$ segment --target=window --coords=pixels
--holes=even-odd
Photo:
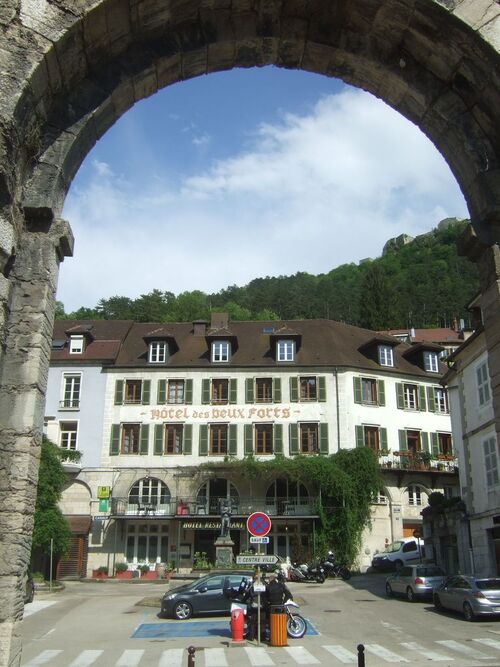
[[[212,424],[210,427],[210,438],[209,445],[210,447],[209,452],[213,455],[226,455],[228,450],[228,424]]]
[[[429,372],[439,372],[438,354],[436,352],[424,351],[423,354],[424,365],[424,369]]]
[[[294,361],[294,340],[281,340],[277,342],[277,361],[282,362],[290,362]]]
[[[377,406],[385,406],[385,384],[384,380],[377,380],[376,378],[372,378],[353,376],[354,392],[354,401],[359,404]]]
[[[450,499],[454,497],[455,489],[453,486],[448,485],[444,485],[443,488],[443,494],[446,499]]]
[[[318,452],[318,424],[314,423],[302,423],[300,426],[300,453],[305,454],[314,453]]]
[[[126,561],[133,564],[146,563],[153,567],[158,562],[168,562],[168,525],[159,525],[155,522],[142,523],[138,524],[127,522],[127,531],[125,555]]]
[[[166,341],[152,341],[149,346],[149,363],[166,363],[168,356],[168,345]]]
[[[228,379],[213,379],[211,383],[211,402],[215,404],[227,404],[229,399],[229,383]]]
[[[361,395],[363,403],[377,404],[377,383],[375,379],[361,378]]]
[[[435,406],[436,412],[443,413],[449,413],[448,400],[447,393],[444,388],[434,388],[434,396]]]
[[[387,428],[381,428],[375,425],[358,425],[355,427],[356,435],[356,447],[368,447],[377,452],[385,451],[383,453],[388,453],[387,446]]]
[[[388,502],[388,500],[384,489],[379,489],[378,493],[374,496],[373,502],[376,504],[386,505]]]
[[[418,409],[418,389],[416,385],[408,384],[403,384],[404,406],[405,409],[410,409],[414,410]]]
[[[490,390],[488,367],[486,361],[476,369],[477,381],[479,404],[480,406],[484,406],[489,402],[491,397]]]
[[[300,401],[317,401],[317,381],[316,377],[300,377],[299,381],[300,383]]]
[[[406,433],[407,448],[411,453],[415,454],[421,451],[421,435],[420,431],[412,430],[407,430]]]
[[[379,364],[383,366],[388,366],[392,367],[394,365],[393,356],[393,348],[388,345],[378,345],[378,352]]]
[[[60,447],[63,449],[72,450],[76,450],[77,438],[77,422],[60,422]]]
[[[273,383],[271,378],[256,378],[255,383],[255,401],[261,403],[272,402],[273,396]]]
[[[139,454],[140,450],[140,424],[122,424],[120,454]]]
[[[255,454],[273,454],[273,424],[255,424]]]
[[[229,506],[234,513],[237,509],[239,504],[239,495],[235,485],[223,478],[214,478],[204,483],[198,492],[197,497],[197,514],[215,514],[220,516],[221,506]]]
[[[452,441],[452,437],[450,433],[438,433],[438,444],[439,454],[450,456],[454,455],[453,454]]]
[[[164,452],[165,454],[176,455],[183,453],[183,424],[165,424],[165,447]]]
[[[379,428],[375,426],[364,426],[364,435],[365,445],[377,452],[380,448],[379,433]]]
[[[491,488],[499,483],[498,458],[496,440],[494,435],[483,442],[484,459],[485,461],[486,479],[487,487]]]
[[[212,343],[212,362],[216,363],[225,362],[229,362],[230,350],[230,343],[227,341],[216,341]]]
[[[63,396],[60,402],[60,408],[73,409],[78,409],[80,401],[81,375],[80,373],[76,374],[63,374]]]
[[[82,354],[84,349],[84,335],[72,335],[70,338],[70,345],[69,350],[70,354]]]
[[[168,404],[182,404],[184,401],[184,391],[185,385],[184,380],[168,380],[167,399]]]
[[[422,505],[422,492],[420,487],[416,485],[410,485],[407,490],[408,496],[408,501],[409,505],[418,506]]]
[[[140,404],[142,395],[142,380],[126,380],[124,387],[124,404]]]

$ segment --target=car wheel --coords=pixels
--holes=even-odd
[[[408,601],[410,602],[414,602],[415,600],[415,596],[413,591],[411,587],[409,586],[408,585],[406,592],[406,596]]]
[[[443,608],[441,601],[438,595],[436,594],[435,594],[433,599],[434,603],[434,605],[438,610],[442,610]]]
[[[465,602],[463,606],[463,612],[465,620],[471,622],[475,620],[475,616],[473,610],[471,606],[468,602]]]
[[[393,595],[393,591],[391,586],[389,582],[386,582],[386,586],[385,588],[387,597],[392,597]]]
[[[173,612],[174,617],[179,620],[185,620],[191,617],[193,612],[192,608],[190,604],[184,601],[178,601],[174,607]]]

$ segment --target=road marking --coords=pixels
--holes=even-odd
[[[159,663],[159,667],[181,667],[183,659],[184,649],[181,648],[177,649],[168,649],[163,651]]]
[[[400,632],[402,632],[403,631],[401,627],[400,626],[396,626],[392,624],[387,622],[381,621],[381,623],[384,627],[393,631]]]
[[[27,663],[26,663],[24,667],[35,667],[39,665],[43,665],[48,663],[54,658],[62,652],[62,650],[45,650],[35,658]]]
[[[57,601],[34,600],[34,601],[24,608],[24,618],[26,618],[33,614],[38,612],[47,607],[54,605]]]
[[[420,653],[425,657],[430,660],[437,661],[442,661],[453,660],[453,658],[436,652],[426,648],[422,646],[415,642],[402,642],[401,645],[405,648],[412,651],[416,651]]]
[[[493,648],[497,650],[500,650],[500,641],[493,639],[487,638],[483,638],[481,639],[474,639],[473,641],[480,643],[491,648]]]
[[[244,649],[252,666],[253,667],[266,667],[275,664],[272,659],[268,653],[266,648],[252,647],[245,647]]]
[[[74,661],[70,663],[69,667],[87,667],[95,662],[100,656],[103,652],[103,650],[84,650]]]
[[[468,657],[479,660],[486,660],[495,659],[491,656],[488,656],[483,653],[479,651],[476,651],[468,646],[464,646],[458,642],[453,640],[439,640],[435,642],[437,643],[458,652],[468,656]]]
[[[324,645],[323,648],[329,652],[335,657],[339,660],[344,663],[357,663],[357,656],[350,651],[339,645]]]
[[[122,655],[116,663],[116,667],[137,667],[139,664],[143,655],[145,651],[143,650],[125,650]]]
[[[224,649],[218,648],[204,648],[205,660],[205,667],[228,667],[228,663],[225,656]]]
[[[401,662],[410,662],[407,659],[377,644],[365,644],[365,650],[389,662],[394,662],[392,663]]]
[[[303,647],[284,647],[285,651],[291,656],[296,663],[301,665],[320,664],[319,660]]]

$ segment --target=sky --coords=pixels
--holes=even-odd
[[[468,218],[466,203],[444,159],[420,130],[376,97],[336,80],[313,74],[270,67],[217,73],[176,84],[135,105],[106,133],[87,156],[73,182],[65,202],[63,217],[70,222],[75,238],[74,258],[66,258],[61,265],[57,297],[69,313],[82,306],[95,307],[100,299],[118,295],[136,298],[155,289],[177,293],[186,291],[216,292],[230,285],[244,285],[258,277],[294,274],[299,271],[322,274],[340,265],[379,256],[387,240],[404,233],[414,236],[430,231],[445,217]]]

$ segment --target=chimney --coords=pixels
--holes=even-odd
[[[228,313],[223,313],[211,312],[211,329],[228,329],[229,317]]]
[[[204,337],[206,334],[206,328],[207,322],[204,320],[197,320],[193,321],[193,335],[195,336],[199,336]]]
[[[410,340],[411,340],[415,339],[416,331],[415,333],[415,328],[412,327],[410,330]]]

